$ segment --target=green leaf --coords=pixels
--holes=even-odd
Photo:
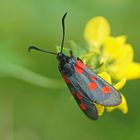
[[[70,41],[70,42],[72,49],[72,50],[74,54],[74,56],[79,57],[83,54],[84,54],[86,50],[84,50],[84,48],[80,46],[76,43],[74,41]]]

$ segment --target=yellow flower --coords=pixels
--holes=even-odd
[[[85,38],[89,44],[89,45],[97,47],[100,47],[103,43],[107,36],[108,37],[110,34],[110,27],[108,21],[103,17],[100,16],[93,18],[90,20],[89,21],[86,26],[85,29],[85,30],[84,34]]]
[[[125,98],[121,93],[122,99],[122,103],[119,105],[111,107],[105,107],[101,105],[97,104],[95,104],[98,112],[98,114],[100,117],[103,113],[105,108],[108,112],[114,111],[112,110],[116,109],[120,109],[122,112],[122,113],[126,114],[128,111],[127,103]],[[103,72],[100,74],[98,75],[100,76],[109,83],[111,84],[111,78],[109,74],[105,72]],[[125,85],[125,81],[127,80],[123,79],[115,85],[113,86],[118,90],[119,90]]]
[[[112,37],[110,33],[111,29],[110,28],[109,22],[103,17],[99,17],[101,16],[90,19],[85,28],[84,34],[85,38],[88,43],[89,46],[88,49],[89,52],[93,52],[92,55],[93,56],[97,53],[94,53],[100,51],[100,57],[97,58],[100,59],[100,62],[103,62],[105,66],[106,70],[111,76],[112,77],[117,80],[122,80],[120,79],[125,78],[128,80],[139,78],[140,78],[140,63],[138,63],[134,62],[134,54],[133,49],[131,44],[126,43],[126,36],[124,36]],[[95,59],[94,63],[96,61]],[[90,58],[91,60],[91,55]]]

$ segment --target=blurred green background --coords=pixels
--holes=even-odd
[[[140,103],[140,85],[140,80],[128,81],[126,85],[122,90],[128,102],[129,112],[127,115],[123,115],[118,109],[112,113],[106,113],[97,121],[90,121],[81,111],[74,100],[73,100],[58,71],[56,58],[52,55],[48,55],[37,52],[29,53],[27,51],[28,46],[32,45],[36,45],[42,48],[52,51],[56,51],[55,46],[61,43],[62,30],[61,29],[61,18],[67,10],[68,14],[66,21],[66,35],[65,46],[68,47],[70,46],[69,42],[71,39],[82,46],[87,45],[83,37],[83,32],[86,22],[92,17],[100,15],[106,17],[109,21],[111,25],[113,35],[127,34],[128,42],[133,45],[135,53],[135,61],[140,61],[140,10],[140,1],[136,0],[88,0],[84,1],[78,0],[23,0],[0,0],[0,80],[0,140],[86,140],[119,140],[125,139],[130,140],[140,140],[140,113],[139,109]],[[33,81],[38,82],[31,78],[33,73],[39,74],[45,77],[52,78],[60,80],[60,86],[65,85],[57,89],[57,83],[53,85],[56,88],[50,88],[47,85],[43,87],[30,83]],[[40,78],[36,76],[36,80]]]

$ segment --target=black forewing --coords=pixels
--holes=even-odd
[[[74,71],[72,76],[68,78],[71,83],[75,89],[83,89],[80,92],[83,96],[88,97],[94,104],[94,102],[101,105],[106,106],[115,106],[121,103],[121,96],[119,92],[112,86],[107,82],[97,75],[87,67],[83,68],[78,65],[75,64],[75,66],[84,71],[82,74],[75,71]],[[90,90],[89,87],[89,83],[90,83],[92,82],[96,83],[97,87],[95,90]],[[108,94],[104,94],[102,91],[102,88],[106,86],[109,87],[110,91]],[[92,76],[96,77],[96,80],[91,79]]]
[[[78,85],[74,85],[73,87],[73,83],[72,80],[70,84],[68,84],[68,88],[69,88],[73,96],[81,109],[85,114],[86,115],[91,119],[96,120],[98,119],[98,115],[97,110],[95,106],[91,100],[90,101],[89,97],[85,96],[86,95],[82,89]],[[78,98],[79,93],[81,95],[80,97],[82,98]],[[80,105],[82,105],[86,108],[81,108],[83,107]]]
[[[93,91],[89,91],[90,96],[91,94],[92,99],[94,99],[96,103],[101,105],[108,106],[115,106],[121,103],[122,100],[121,97],[120,93],[111,85],[99,76],[97,75],[92,71],[88,68],[87,68],[83,70],[85,71],[84,72],[88,80],[89,78],[90,80],[88,81],[92,81],[94,82],[99,86]],[[108,94],[103,94],[102,88],[104,87],[109,87],[110,91]],[[94,76],[96,77],[96,80],[91,79],[90,77],[91,77]]]

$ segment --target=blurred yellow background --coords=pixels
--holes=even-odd
[[[37,52],[32,53],[28,53],[27,48],[32,45],[36,45],[44,49],[51,51],[56,52],[56,45],[60,45],[62,36],[61,19],[65,12],[68,12],[66,23],[66,31],[65,46],[70,47],[69,41],[73,40],[74,41],[82,46],[87,46],[83,36],[83,33],[86,22],[91,18],[100,15],[108,19],[111,25],[112,33],[114,36],[122,34],[127,34],[127,41],[133,45],[135,53],[135,61],[140,62],[140,13],[140,2],[137,0],[88,0],[84,1],[78,0],[39,0],[41,1],[33,0],[1,0],[0,3],[0,79],[0,140],[86,140],[120,140],[124,139],[131,140],[140,140],[140,111],[139,113],[140,99],[140,80],[128,81],[122,91],[127,99],[129,110],[128,114],[124,115],[118,110],[111,113],[106,113],[97,121],[91,121],[83,114],[71,96],[68,89],[63,81],[57,68],[57,61],[54,56]],[[50,88],[49,85],[40,86],[40,79],[44,79],[48,78],[60,80],[60,85],[54,84],[54,88]],[[41,76],[34,78],[33,72]]]

